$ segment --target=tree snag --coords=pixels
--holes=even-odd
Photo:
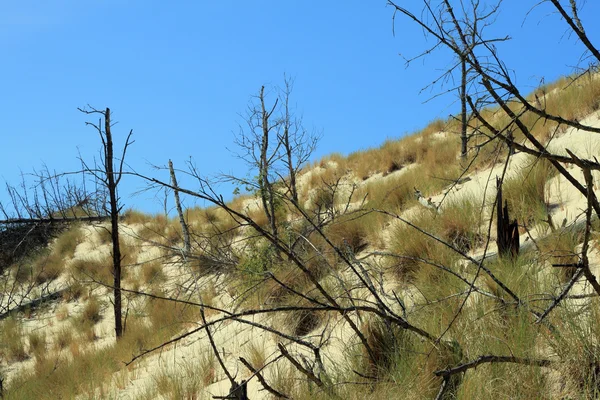
[[[171,179],[172,184],[175,189],[173,189],[176,208],[177,210],[182,230],[184,242],[184,248],[183,250],[185,259],[190,253],[191,247],[190,240],[190,236],[187,224],[185,220],[180,200],[178,186],[174,170],[172,161],[169,159],[169,167]]]
[[[509,257],[515,260],[519,253],[520,243],[519,237],[518,224],[516,219],[510,222],[507,202],[504,200],[504,207],[502,207],[502,183],[501,179],[497,178],[497,188],[498,192],[497,197],[497,240],[498,253],[500,257]]]
[[[126,139],[119,164],[118,171],[115,171],[114,162],[113,140],[111,130],[111,118],[109,107],[103,111],[89,107],[89,109],[78,109],[82,112],[89,114],[99,114],[104,117],[104,129],[102,129],[101,120],[97,124],[86,122],[86,124],[95,128],[99,134],[103,145],[102,152],[102,171],[95,168],[90,168],[84,163],[85,170],[93,174],[96,179],[107,188],[109,195],[109,199],[108,212],[110,213],[111,225],[112,256],[113,260],[113,288],[114,300],[113,305],[115,321],[115,332],[117,339],[121,338],[123,334],[121,283],[121,263],[122,259],[119,238],[119,215],[122,208],[119,204],[119,200],[117,188],[122,178],[124,161],[127,149],[133,142],[130,139],[133,132],[131,129]]]

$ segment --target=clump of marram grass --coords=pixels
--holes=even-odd
[[[149,220],[143,223],[143,226],[137,230],[137,235],[139,239],[143,242],[161,242],[161,240],[164,236],[169,222],[168,218],[161,214],[159,214],[154,216]]]
[[[67,305],[65,304],[61,304],[57,309],[55,312],[55,316],[58,321],[62,321],[66,320],[69,316],[69,309]]]
[[[89,323],[94,325],[102,320],[102,305],[96,297],[90,297],[83,308],[80,318],[81,323]]]
[[[207,365],[204,360],[199,363],[184,363],[177,371],[161,372],[158,376],[154,377],[154,387],[157,393],[164,398],[175,399],[196,399],[203,388],[213,383],[214,377],[214,367]],[[211,362],[214,364],[214,360]]]
[[[46,349],[47,343],[46,336],[45,332],[38,331],[29,333],[28,337],[29,347],[29,354],[34,356],[38,360],[43,359],[46,355]]]
[[[300,310],[292,312],[286,314],[284,321],[285,330],[294,336],[299,337],[307,335],[314,330],[320,325],[323,318],[321,313],[308,310]],[[302,302],[299,304],[293,304],[298,303],[297,301],[293,303],[287,302],[283,304],[290,304],[300,306],[300,305],[309,306],[306,302]]]
[[[58,256],[62,259],[72,258],[75,252],[76,248],[83,240],[83,232],[78,225],[74,225],[66,231],[64,232],[57,238],[52,247],[52,252]]]
[[[457,257],[456,253],[443,244],[403,222],[398,222],[392,229],[390,248],[391,252],[394,256],[388,258],[392,271],[402,280],[406,282],[423,281],[428,281],[434,278],[438,273],[437,268],[429,263],[447,266],[452,266]],[[437,218],[434,211],[422,208],[418,210],[411,222],[416,226],[426,232],[439,235],[441,230],[440,223],[441,219]]]
[[[54,338],[54,345],[57,350],[61,350],[65,349],[70,346],[73,341],[73,327],[69,326],[64,326],[55,333]]]
[[[99,241],[103,244],[107,244],[111,243],[112,239],[112,231],[110,225],[106,224],[103,224],[98,226],[94,226],[94,229],[98,237]]]
[[[199,312],[197,308],[192,306],[172,301],[155,298],[149,298],[145,306],[151,325],[160,337],[166,338],[178,332],[186,326],[186,324],[197,321]],[[166,293],[159,291],[155,291],[151,293],[161,297],[170,297]]]
[[[508,179],[503,183],[503,198],[507,201],[510,215],[517,219],[520,224],[529,225],[547,218],[548,212],[548,205],[546,189],[547,181],[558,173],[548,160],[542,159],[528,158],[527,162],[523,165],[520,171],[515,176]]]
[[[306,180],[305,185],[307,193],[311,190],[333,185],[341,179],[346,174],[346,170],[338,167],[336,163],[326,162],[321,162],[319,166],[314,168],[310,172],[310,177]]]
[[[336,200],[335,192],[327,188],[317,188],[314,192],[311,197],[311,208],[317,212],[324,214],[331,213]]]
[[[564,77],[551,84],[540,87],[529,97],[538,107],[543,106],[545,112],[571,120],[579,121],[600,108],[600,81],[597,77],[597,74],[588,74],[583,76],[578,76],[576,81],[574,76]],[[538,138],[542,140],[548,139],[553,132],[556,125],[547,119],[544,123],[537,122],[537,128],[534,132]]]
[[[66,260],[65,257],[70,257],[75,248],[63,244],[56,248],[51,248],[47,247],[35,250],[26,256],[19,259],[10,267],[15,281],[19,283],[24,283],[28,282],[37,284],[41,284],[47,282],[57,279],[65,269],[64,265]]]
[[[463,336],[460,340],[468,343],[469,359],[481,354],[508,354],[518,357],[535,359],[542,358],[539,353],[540,347],[545,337],[545,330],[531,322],[531,316],[527,310],[515,307],[499,307],[498,302],[490,299],[475,304],[477,318],[466,318],[461,321]],[[513,364],[490,364],[482,365],[465,373],[457,392],[458,398],[485,398],[494,397],[522,399],[539,398],[547,398],[548,388],[546,379],[548,370],[537,366]],[[491,330],[497,334],[490,334]],[[512,273],[518,274],[516,270]],[[480,384],[486,382],[485,386]]]
[[[562,390],[563,398],[597,398],[600,393],[600,351],[598,343],[600,343],[600,329],[595,322],[600,316],[598,298],[594,298],[584,312],[580,308],[562,307],[557,307],[553,313],[549,315],[549,319],[552,323],[561,325],[561,335],[551,337],[549,341],[550,348],[563,362],[559,364],[556,372],[559,378],[557,384]],[[581,323],[583,314],[588,322]]]
[[[113,268],[112,259],[109,255],[105,255],[101,258],[80,258],[76,259],[69,265],[75,279],[81,281],[90,281],[104,285],[109,286],[113,284]]]
[[[122,338],[120,339],[121,343],[115,348],[116,358],[123,360],[128,360],[159,342],[160,338],[155,337],[153,328],[145,321],[141,317],[128,317],[126,329]]]
[[[112,274],[110,270],[111,266],[108,259],[99,260],[89,259],[77,259],[71,265],[71,269],[77,279],[82,279],[86,280],[89,279],[107,284],[109,284],[112,280]]]
[[[366,364],[363,368],[367,375],[381,377],[388,373],[399,357],[405,357],[405,354],[411,351],[411,342],[409,337],[406,332],[389,323],[385,323],[379,320],[371,319],[363,324],[362,331],[371,350],[373,358],[369,356],[365,348],[363,348],[363,359]]]
[[[577,247],[583,240],[582,233],[569,229],[560,229],[550,234],[538,241],[540,253],[546,257],[551,265],[563,265],[556,268],[561,281],[566,282],[570,280],[577,270],[576,266],[579,261],[579,257],[577,251]],[[570,267],[566,265],[571,265]]]
[[[477,203],[473,197],[465,197],[458,200],[452,200],[442,208],[438,217],[439,231],[445,240],[459,250],[463,252],[467,252],[477,247],[483,243],[483,236],[480,232],[480,221],[482,216],[479,211],[481,204]]]
[[[432,138],[432,134],[445,130],[446,121],[439,119],[433,121],[420,131],[414,134],[398,140],[388,140],[380,147],[355,152],[349,155],[347,159],[347,163],[348,167],[357,178],[365,180],[374,174],[380,173],[384,176],[401,169],[408,165],[415,163],[422,163],[425,159],[431,145],[438,138]]]
[[[34,280],[36,284],[40,284],[57,279],[64,270],[64,259],[58,254],[50,251],[46,249],[34,260],[32,265]]]
[[[129,269],[128,267],[132,267],[137,264],[138,256],[142,249],[142,243],[132,238],[120,238],[120,248],[122,259],[121,264],[126,273]]]
[[[387,323],[378,319],[367,319],[360,328],[371,350],[371,356],[362,345],[349,346],[347,357],[350,364],[349,373],[355,380],[357,371],[364,380],[358,379],[366,384],[376,383],[367,390],[362,391],[362,386],[357,386],[354,393],[349,398],[357,399],[364,398],[433,398],[439,390],[442,380],[434,375],[435,371],[458,365],[463,357],[460,343],[444,340],[434,345],[428,341],[420,339],[416,336],[393,323]],[[458,375],[455,379],[451,379],[447,388],[450,396],[454,396],[461,380]],[[434,314],[429,317],[433,319],[439,317]]]
[[[153,260],[142,264],[141,269],[141,275],[143,283],[150,285],[155,284],[159,284],[165,281],[166,277],[163,271],[163,266],[160,260]]]
[[[245,358],[255,369],[260,369],[265,366],[267,360],[267,356],[265,346],[265,342],[261,340],[257,341],[252,341],[244,346],[244,350]]]
[[[147,223],[152,220],[152,216],[133,209],[129,209],[122,213],[121,218],[123,222],[130,225],[135,224],[143,224]]]
[[[80,282],[75,279],[71,278],[68,282],[68,288],[63,292],[62,296],[63,300],[68,302],[76,300],[82,297],[85,291],[83,286]]]
[[[201,225],[212,224],[219,222],[219,214],[216,207],[209,207],[205,208],[195,207],[193,208],[189,208],[185,210],[185,217],[188,224],[197,224]]]
[[[0,327],[0,336],[2,340],[0,344],[1,357],[8,360],[11,362],[18,362],[23,361],[28,358],[22,338],[23,338],[23,330],[20,322],[16,317],[11,316],[2,323]]]
[[[18,261],[11,265],[10,269],[12,272],[12,276],[15,282],[21,284],[34,280],[34,274],[32,262],[27,258]]]
[[[368,229],[370,224],[376,222],[375,214],[371,213],[352,213],[336,220],[328,226],[326,234],[333,243],[344,252],[350,251],[355,254],[363,250],[368,244]]]
[[[397,176],[392,176],[366,184],[359,189],[355,198],[362,199],[366,197],[369,207],[377,208],[392,212],[399,212],[408,207],[414,200],[414,186],[420,186],[419,178],[412,169]]]

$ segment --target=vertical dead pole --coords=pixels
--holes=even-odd
[[[184,217],[183,211],[181,206],[179,194],[178,185],[172,162],[169,158],[169,166],[171,181],[174,188],[174,195],[175,203],[179,218],[182,229],[183,236],[184,242],[184,256],[186,259],[189,254],[191,249],[190,241],[190,237],[188,227]]]
[[[285,112],[283,124],[283,136],[282,140],[285,153],[286,153],[287,164],[290,178],[290,190],[293,204],[298,205],[298,194],[296,180],[296,172],[293,161],[293,147],[290,141],[290,136],[291,118],[289,108],[289,99],[291,91],[291,82],[286,79],[285,84]]]
[[[107,185],[109,193],[111,224],[111,237],[113,249],[113,278],[115,328],[115,333],[117,338],[121,337],[123,333],[122,325],[121,286],[121,256],[118,225],[119,211],[117,196],[117,180],[115,180],[113,162],[114,156],[110,120],[110,109],[106,107],[105,116],[105,132],[106,140],[104,145],[106,178],[108,183]]]
[[[271,231],[274,237],[277,237],[277,229],[275,213],[274,197],[273,188],[269,178],[270,157],[268,156],[269,140],[269,133],[271,129],[269,122],[271,116],[277,105],[278,99],[269,113],[265,108],[264,93],[265,88],[263,85],[261,88],[259,97],[261,106],[262,133],[259,166],[259,188],[264,209],[268,219]]]
[[[101,120],[97,125],[92,123],[86,122],[86,124],[94,127],[98,132],[102,142],[103,148],[103,160],[104,174],[100,174],[94,169],[89,168],[84,162],[85,169],[90,172],[106,187],[109,194],[109,209],[111,221],[111,234],[113,266],[113,288],[114,300],[113,305],[115,321],[115,334],[118,340],[123,335],[122,302],[121,281],[122,267],[121,263],[122,259],[119,238],[119,215],[122,207],[119,204],[117,189],[122,177],[124,161],[128,147],[134,142],[130,140],[133,131],[131,130],[126,139],[119,164],[118,172],[114,168],[114,162],[113,139],[111,129],[111,117],[109,107],[102,111],[90,107],[90,109],[79,109],[79,111],[89,114],[101,114],[104,118],[104,129],[102,129]]]
[[[514,259],[519,255],[520,243],[518,228],[518,224],[516,219],[511,222],[510,223],[507,203],[505,200],[503,208],[502,183],[501,179],[497,178],[497,222],[497,241],[498,253],[500,257],[504,257],[508,256]]]
[[[461,58],[461,85],[460,90],[461,112],[461,158],[465,158],[467,154],[467,144],[468,140],[467,133],[467,114],[466,97],[467,75],[467,69],[466,65],[465,54],[463,54]]]

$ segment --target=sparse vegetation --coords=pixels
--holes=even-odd
[[[542,160],[529,159],[524,164],[521,170],[513,177],[508,179],[503,186],[503,195],[508,203],[511,214],[515,216],[519,224],[532,225],[547,218],[549,207],[546,188],[547,181],[552,177],[556,175],[556,171],[549,162]]]
[[[2,353],[2,358],[6,359],[10,362],[19,362],[28,358],[28,355],[25,350],[25,346],[23,342],[23,332],[20,321],[13,316],[3,322],[0,332],[2,339],[1,347]]]
[[[81,315],[80,320],[82,324],[89,324],[93,325],[97,323],[102,319],[102,315],[101,311],[102,305],[95,297],[90,297],[86,303],[83,310]]]
[[[29,333],[28,337],[29,347],[29,354],[35,357],[39,361],[46,357],[46,349],[47,343],[46,338],[46,334],[43,332],[37,331],[39,332],[33,332]]]
[[[96,282],[108,286],[112,285],[112,269],[109,257],[107,255],[101,259],[89,258],[80,258],[75,260],[71,263],[70,268],[73,273],[75,278],[83,282]]]
[[[504,398],[593,399],[600,394],[598,267],[598,198],[593,186],[600,166],[591,149],[572,148],[578,156],[553,150],[552,141],[571,129],[597,134],[598,126],[581,126],[583,119],[600,108],[600,83],[595,72],[578,79],[565,78],[523,97],[497,60],[494,45],[483,63],[481,30],[466,38],[457,27],[476,29],[477,12],[456,21],[450,1],[445,3],[419,25],[443,45],[470,64],[469,152],[460,158],[460,118],[437,119],[413,135],[387,140],[381,147],[358,151],[346,157],[335,153],[304,167],[305,159],[295,165],[283,150],[290,121],[285,117],[270,119],[262,88],[249,116],[250,132],[238,139],[258,177],[233,179],[247,194],[226,202],[193,168],[189,173],[200,180],[200,188],[180,191],[213,206],[189,208],[184,214],[190,229],[191,245],[183,248],[181,224],[167,215],[148,215],[131,209],[122,214],[114,261],[108,245],[114,237],[106,223],[75,224],[55,238],[7,261],[0,301],[4,313],[0,322],[0,357],[9,379],[2,397],[13,399],[111,398],[134,386],[140,398],[192,399],[228,395],[223,387],[250,380],[260,394],[298,399],[431,398],[441,399]],[[510,215],[517,218],[522,233],[520,253],[508,258],[495,245],[493,177],[503,174],[501,162],[510,160],[503,189]],[[115,320],[108,310],[121,300],[113,264],[122,264],[124,324],[116,339],[106,331],[107,322],[122,320],[115,308]],[[421,18],[389,2],[399,16]],[[563,202],[560,185],[567,186],[574,194]],[[460,13],[479,4],[465,2]],[[478,21],[480,28],[496,10]],[[294,148],[303,155],[313,148]],[[152,177],[152,184],[170,186]],[[480,109],[493,98],[496,105]],[[243,355],[251,366],[239,364]],[[550,217],[564,218],[562,226]]]

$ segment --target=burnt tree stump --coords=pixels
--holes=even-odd
[[[502,186],[502,181],[497,177],[497,239],[498,255],[503,258],[508,257],[512,259],[516,259],[519,253],[520,243],[517,219],[510,221],[507,202],[505,200],[503,207]]]

